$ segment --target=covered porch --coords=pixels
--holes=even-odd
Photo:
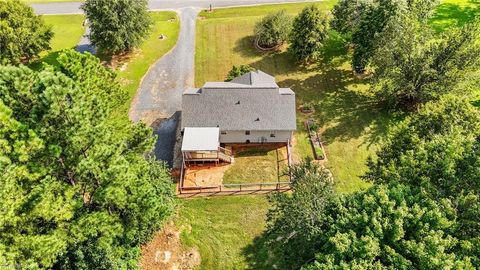
[[[229,163],[233,163],[233,156],[231,150],[220,147],[220,131],[218,127],[196,128],[186,127],[184,130],[183,139],[181,148],[184,166],[201,163],[203,164],[208,162],[217,164],[221,162]]]

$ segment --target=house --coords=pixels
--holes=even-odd
[[[182,116],[181,127],[183,134],[182,152],[185,159],[205,159],[210,161],[219,160],[222,154],[229,155],[228,151],[220,146],[227,144],[261,144],[272,143],[289,144],[296,127],[295,93],[289,88],[280,88],[273,77],[261,71],[253,71],[236,78],[229,82],[206,82],[202,88],[189,90],[184,93],[182,99]]]

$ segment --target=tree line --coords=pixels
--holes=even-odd
[[[438,2],[426,0],[404,1],[376,0],[372,1],[354,1],[344,0],[337,3],[333,9],[331,19],[313,6],[306,7],[293,21],[302,22],[303,27],[293,24],[290,36],[298,39],[295,45],[291,39],[289,51],[304,62],[321,61],[321,50],[330,31],[335,31],[343,36],[350,49],[352,69],[357,73],[370,73],[371,91],[382,104],[389,108],[409,110],[408,117],[392,128],[374,156],[367,160],[367,172],[361,177],[372,185],[367,189],[347,194],[337,193],[331,174],[308,159],[292,168],[293,190],[291,194],[275,194],[269,197],[272,206],[267,215],[267,229],[257,241],[256,254],[262,254],[261,250],[269,249],[263,256],[251,260],[255,268],[302,269],[480,269],[480,111],[469,99],[478,87],[474,74],[478,72],[480,29],[478,20],[437,33],[428,24]],[[322,26],[310,28],[319,16],[330,22],[328,31]],[[313,49],[312,43],[319,43],[318,50],[308,51],[297,44]],[[297,34],[314,31],[318,34]]]
[[[53,34],[51,26],[46,25],[41,16],[35,15],[32,8],[18,0],[0,1],[0,233],[0,269],[137,269],[140,249],[173,213],[176,203],[169,167],[151,157],[155,139],[151,129],[142,124],[135,124],[112,117],[112,112],[127,100],[127,94],[116,79],[116,74],[104,66],[96,56],[66,50],[59,53],[55,65],[44,64],[32,70],[28,65],[39,59],[41,53],[49,49]],[[92,32],[90,37],[95,46],[104,54],[114,54],[128,51],[139,45],[148,33],[150,24],[145,1],[129,0],[109,1],[87,0],[83,5]]]
[[[473,81],[474,73],[478,71],[480,56],[480,24],[478,19],[459,28],[448,29],[442,33],[435,32],[428,23],[439,2],[435,0],[394,1],[390,0],[358,1],[341,0],[334,7],[329,16],[314,5],[306,6],[293,20],[284,10],[270,14],[257,23],[255,30],[256,38],[261,45],[272,47],[289,42],[288,50],[302,63],[310,64],[322,61],[325,44],[333,33],[339,34],[343,39],[346,47],[350,48],[352,68],[356,74],[367,74],[371,81],[371,91],[375,96],[377,101],[388,108],[408,110],[414,110],[428,101],[436,100],[445,94],[461,91],[463,87]]]

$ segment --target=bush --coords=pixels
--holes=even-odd
[[[34,14],[33,9],[23,2],[16,0],[8,0],[6,1],[0,1],[0,64],[17,64],[28,61],[38,56],[41,51],[50,49],[49,44],[53,34],[51,27],[46,25],[41,17]]]
[[[292,19],[285,10],[283,10],[278,12],[270,14],[264,17],[261,21],[256,24],[255,29],[255,35],[258,40],[258,44],[262,46],[269,47],[273,47],[285,43],[288,39],[292,26]]]
[[[315,153],[317,158],[319,159],[323,159],[325,158],[323,150],[321,147],[315,147]]]
[[[248,65],[244,65],[236,66],[234,65],[227,75],[225,81],[228,82],[232,80],[237,77],[241,76],[247,73],[255,70],[254,68]]]

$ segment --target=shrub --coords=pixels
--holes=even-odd
[[[259,45],[269,47],[273,47],[282,44],[287,41],[292,27],[292,19],[285,10],[283,10],[278,12],[270,14],[264,17],[261,21],[256,24],[255,29],[255,35],[258,41]]]
[[[248,65],[242,65],[236,66],[234,65],[227,75],[225,81],[228,82],[232,80],[237,77],[241,76],[247,73],[255,70],[254,68]]]

